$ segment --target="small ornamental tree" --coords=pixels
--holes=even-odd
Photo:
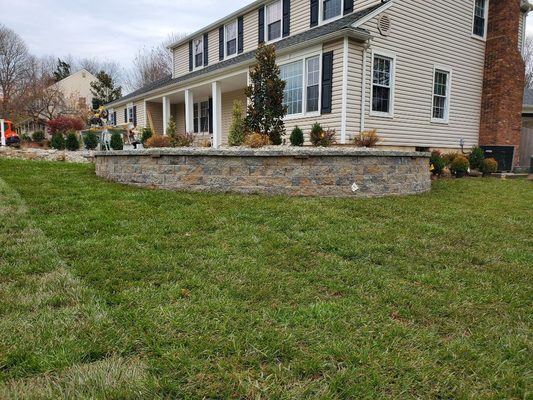
[[[477,170],[481,171],[483,167],[483,162],[485,158],[484,153],[484,152],[481,148],[476,146],[472,148],[471,154],[469,155],[469,159],[470,167]]]
[[[280,70],[276,62],[276,54],[274,46],[270,45],[265,46],[261,44],[256,53],[256,64],[250,70],[250,79],[251,83],[245,91],[246,95],[250,101],[245,122],[246,130],[251,133],[259,133],[269,137],[272,144],[279,145],[282,143],[282,137],[285,133],[284,124],[283,119],[287,113],[287,108],[283,103],[284,90],[286,83],[280,78]]]
[[[84,129],[85,125],[84,121],[80,118],[72,117],[60,117],[53,119],[48,122],[48,126],[52,135],[59,133],[66,134],[69,130],[79,131]]]
[[[230,146],[239,146],[243,144],[245,137],[245,122],[243,116],[243,105],[241,101],[235,101],[233,104],[233,115],[232,124],[230,128],[228,140]]]
[[[57,150],[64,150],[65,148],[65,141],[64,137],[62,133],[57,133],[52,136],[52,138],[50,142],[50,147]]]
[[[303,146],[304,144],[304,134],[302,130],[302,129],[297,126],[293,129],[293,130],[290,137],[290,141],[292,146]]]

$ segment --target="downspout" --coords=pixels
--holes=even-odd
[[[365,132],[365,122],[366,104],[367,68],[367,51],[372,46],[368,40],[363,46],[362,54],[363,58],[362,63],[362,76],[361,99],[361,105],[360,128],[360,132]]]
[[[347,36],[345,36],[344,39],[343,67],[342,95],[342,104],[341,127],[341,144],[346,144],[347,134],[347,102],[348,94],[347,96],[348,84],[348,72],[349,50],[349,40]]]

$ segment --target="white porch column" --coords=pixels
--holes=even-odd
[[[0,123],[1,139],[1,146],[6,146],[5,132],[4,119],[0,119]]]
[[[221,96],[221,87],[220,82],[212,82],[212,90],[213,108],[212,112],[213,120],[213,148],[219,148],[222,143],[222,126],[221,113],[222,115],[221,104],[222,101]]]
[[[186,132],[191,134],[194,130],[194,98],[192,90],[186,90],[185,93],[185,120]]]
[[[170,99],[167,97],[163,97],[163,130],[165,137],[167,134],[167,127],[170,117],[171,113],[170,112]]]

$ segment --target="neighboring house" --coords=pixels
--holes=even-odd
[[[424,0],[258,0],[170,46],[174,56],[174,70],[172,76],[138,90],[109,105],[114,123],[121,123],[131,120],[140,126],[152,126],[157,133],[164,133],[171,115],[180,131],[212,135],[214,147],[226,144],[235,99],[246,102],[244,91],[257,46],[262,43],[275,44],[282,77],[286,82],[285,101],[289,111],[284,121],[288,134],[297,125],[307,132],[315,121],[336,130],[338,143],[347,143],[360,131],[377,128],[384,146],[409,149],[422,148],[458,149],[462,142],[466,148],[479,144],[518,144],[518,104],[522,104],[522,90],[516,90],[517,78],[523,75],[524,65],[521,54],[524,38],[525,20],[531,5],[523,1],[459,0],[442,4]],[[506,67],[510,59],[515,69]]]
[[[520,149],[520,166],[525,167],[531,167],[531,158],[533,155],[533,89],[526,89],[524,93],[523,109],[522,114],[522,125]]]
[[[38,117],[34,116],[18,124],[18,130],[20,134],[30,134],[38,130],[45,131],[47,122],[50,118],[62,115],[78,115],[82,116],[88,113],[92,108],[92,104],[93,96],[91,92],[91,83],[97,81],[97,78],[87,70],[83,69],[46,88],[42,95],[43,98],[37,103],[37,107],[40,111]]]

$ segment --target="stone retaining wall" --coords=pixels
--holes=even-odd
[[[197,149],[193,148],[110,152],[95,152],[97,176],[121,183],[146,187],[199,192],[227,192],[247,194],[340,197],[377,197],[389,195],[406,195],[430,191],[429,153],[404,152],[341,148],[318,149],[312,148],[278,148],[256,149]]]
[[[389,195],[406,195],[430,191],[429,153],[401,152],[337,148],[324,149],[306,148],[299,149],[278,147],[258,150],[246,149],[226,149],[222,150],[189,148],[166,150],[149,150],[95,153],[97,175],[116,182],[147,187],[200,192],[227,192],[251,194],[339,197],[377,197]]]
[[[54,150],[52,149],[34,149],[30,148],[26,149],[19,149],[8,147],[0,147],[0,157],[15,159],[46,161],[56,161],[72,163],[94,163],[94,152],[90,151],[79,151],[75,152]]]

